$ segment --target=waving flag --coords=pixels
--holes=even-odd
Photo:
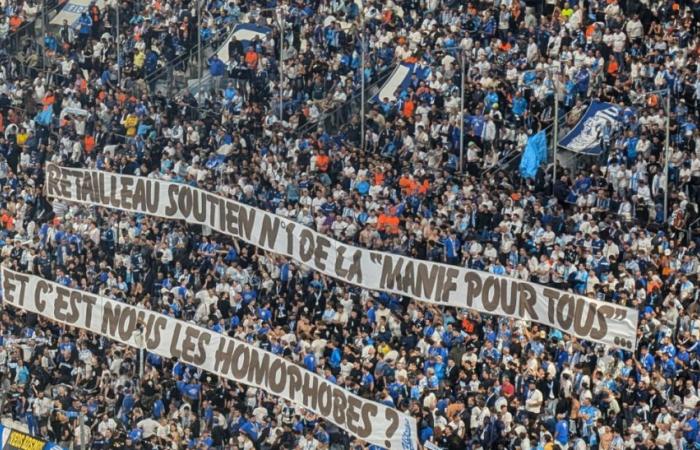
[[[521,158],[520,169],[521,176],[524,178],[535,178],[538,169],[542,163],[546,162],[547,156],[547,143],[545,131],[543,130],[529,137]]]
[[[51,125],[53,118],[53,109],[52,105],[49,105],[40,112],[35,116],[34,120],[36,124],[48,127]]]
[[[608,123],[616,127],[622,120],[622,108],[613,104],[601,102],[592,102],[583,116],[576,125],[558,144],[562,147],[570,151],[578,153],[595,155],[601,154],[604,150],[601,144],[601,140],[603,136],[603,131]]]

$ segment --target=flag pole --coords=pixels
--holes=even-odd
[[[554,111],[553,134],[553,170],[552,191],[554,194],[554,190],[557,179],[557,164],[558,142],[558,118],[559,114],[558,107],[558,95],[557,76],[556,72],[553,76],[554,98]]]

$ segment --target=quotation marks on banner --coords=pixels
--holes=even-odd
[[[613,338],[615,344],[628,349],[633,349],[633,341],[617,336]],[[627,310],[619,308],[615,310],[612,318],[615,320],[620,321],[627,319]]]

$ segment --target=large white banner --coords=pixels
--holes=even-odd
[[[354,395],[322,377],[276,355],[253,346],[247,343],[162,314],[67,287],[29,274],[19,273],[2,266],[2,279],[3,299],[7,303],[57,322],[89,331],[136,348],[142,348],[166,358],[177,358],[186,363],[230,380],[256,387],[302,406],[352,434],[370,443],[390,449],[413,450],[417,447],[416,422],[413,418],[385,405]]]
[[[62,26],[64,21],[67,21],[68,26],[72,27],[76,25],[82,13],[88,11],[92,0],[70,0],[51,21],[51,25],[55,25]],[[104,0],[97,0],[95,4],[99,7],[100,11],[104,11]]]
[[[471,309],[481,312],[537,322],[580,338],[630,350],[635,348],[638,314],[634,309],[592,299],[532,283],[464,268],[354,247],[329,238],[307,227],[276,215],[185,184],[92,170],[67,168],[47,163],[45,189],[48,197],[95,206],[100,206],[203,225],[271,252],[287,256],[333,278],[365,288],[407,296],[419,301],[446,306]]]

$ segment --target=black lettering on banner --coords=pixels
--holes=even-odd
[[[416,282],[415,277],[414,262],[408,259],[403,267],[403,271],[402,275],[400,279],[400,283],[401,287],[397,287],[408,295],[413,295],[416,291],[415,284]]]
[[[69,306],[68,299],[70,297],[71,291],[63,286],[56,286],[56,297],[54,301],[54,316],[58,321],[65,322],[66,318],[64,314],[64,310]]]
[[[356,435],[359,435],[360,430],[359,428],[360,412],[362,407],[362,403],[360,399],[354,396],[347,396],[348,405],[346,415],[346,425],[347,429]]]
[[[101,334],[111,337],[117,337],[117,331],[121,315],[121,305],[116,303],[108,302],[104,302],[103,313],[103,319],[101,329]]]
[[[143,309],[101,298],[39,279],[34,282],[30,276],[15,274],[7,269],[2,269],[6,296],[10,297],[24,291],[24,285],[31,281],[36,309],[41,310],[52,304],[54,309],[44,316],[63,322],[80,322],[83,329],[91,329],[88,318],[80,319],[83,311],[91,318],[95,306],[99,301],[101,323],[97,325],[95,331],[105,336],[134,345],[134,334],[138,326],[143,326],[145,346],[164,356],[172,356],[200,368],[214,356],[214,373],[221,373],[233,380],[260,387],[272,393],[284,396],[286,390],[294,402],[315,411],[364,439],[372,434],[372,422],[380,408],[372,403],[365,405],[362,399],[347,396],[342,389],[310,372],[304,370],[264,351],[252,348],[245,344],[236,345],[236,340],[218,336],[207,330],[159,315]],[[167,330],[170,342],[170,355],[158,345]],[[207,354],[214,339],[219,339],[215,355]]]
[[[442,285],[442,292],[438,301],[448,303],[450,298],[450,294],[456,291],[457,287],[456,280],[459,275],[459,269],[452,267],[447,269],[445,275],[445,279]]]
[[[98,202],[97,203],[101,202],[100,193],[100,182],[99,173],[95,172],[91,172],[92,184],[92,191],[93,189],[92,195],[94,199],[94,202]]]
[[[573,295],[565,294],[559,297],[556,308],[556,322],[551,322],[557,324],[562,330],[566,331],[570,330],[574,318],[575,310],[574,311]]]
[[[467,286],[466,293],[466,305],[471,308],[475,299],[481,295],[482,286],[482,282],[479,274],[473,271],[469,271],[464,275],[464,280]]]
[[[268,381],[268,385],[271,391],[277,395],[281,395],[285,389],[287,376],[286,371],[286,363],[280,358],[275,358],[271,364],[269,370]]]
[[[529,318],[535,321],[539,321],[539,318],[534,308],[537,300],[537,295],[533,286],[528,283],[519,283],[519,288],[520,292],[519,299],[519,316],[523,319],[527,320]]]
[[[43,313],[46,307],[46,300],[42,299],[44,295],[52,292],[53,289],[49,283],[41,279],[36,282],[36,288],[34,294],[34,303],[36,308],[39,313]]]
[[[598,323],[598,327],[594,327],[591,329],[590,336],[592,339],[596,339],[600,340],[606,337],[608,329],[607,323],[607,319],[613,317],[615,309],[612,305],[605,304],[601,305],[597,308],[596,317]]]
[[[132,199],[132,208],[137,211],[151,211],[147,206],[146,197],[146,184],[148,181],[141,178],[136,178],[133,190]]]
[[[193,327],[187,326],[185,329],[184,337],[181,348],[181,356],[184,361],[193,364],[195,363],[195,351],[197,344],[197,339],[199,335],[199,330]]]
[[[61,171],[60,167],[50,163],[46,167],[46,188],[48,197],[62,197],[61,185],[60,185],[59,181],[61,177]]]
[[[432,263],[430,266],[422,261],[417,264],[416,279],[416,286],[413,293],[417,296],[422,296],[425,298],[432,299],[434,295],[437,291],[436,287],[439,275],[439,271],[445,268]],[[408,271],[409,262],[407,265],[406,270]]]
[[[73,324],[77,323],[80,315],[78,309],[77,304],[82,302],[82,295],[80,291],[71,290],[69,298],[69,310],[66,315],[66,320],[69,324]]]
[[[175,184],[170,184],[167,191],[168,197],[168,203],[165,209],[165,215],[169,217],[173,217],[177,212],[177,200],[179,193],[179,185]]]
[[[207,225],[211,228],[215,230],[221,231],[225,230],[225,224],[223,220],[224,215],[223,213],[225,206],[224,207],[220,198],[213,194],[207,193],[207,203],[209,206],[209,210],[207,218]],[[219,221],[218,226],[216,219],[218,215]]]
[[[591,330],[596,312],[596,308],[595,304],[582,297],[575,298],[575,306],[574,329],[577,334],[581,336],[588,336]],[[588,306],[587,311],[583,310]]]
[[[400,419],[398,414],[394,409],[387,408],[385,411],[385,419],[390,422],[389,426],[385,429],[385,435],[387,439],[384,444],[388,447],[390,446],[390,439],[392,439],[394,434],[398,428],[400,424]]]
[[[318,400],[318,391],[319,379],[309,372],[305,372],[303,375],[302,392],[302,404],[306,407],[310,409],[315,410],[317,406]]]
[[[183,361],[187,362],[182,356],[182,352],[180,348],[180,337],[182,325],[178,322],[175,322],[174,329],[170,341],[170,353],[173,358],[183,359]]]
[[[3,284],[5,299],[11,303],[23,306],[24,304],[26,286],[29,282],[29,276],[17,273],[10,273],[4,270],[3,275]],[[16,286],[13,286],[13,281],[19,283],[19,295],[16,299],[12,293]]]
[[[244,205],[241,205],[238,212],[239,215],[238,220],[239,227],[242,233],[242,238],[248,242],[252,242],[252,232],[254,227],[256,211],[255,210]]]
[[[105,206],[109,206],[111,203],[109,192],[107,189],[106,182],[107,174],[99,171],[98,175],[99,197],[101,201]]]
[[[190,216],[192,209],[193,204],[192,191],[189,186],[182,186],[178,193],[178,210],[185,220],[190,220]]]
[[[75,199],[72,194],[71,185],[67,175],[69,171],[65,169],[60,169],[60,176],[58,180],[59,188],[65,198],[71,199]]]
[[[126,209],[131,209],[135,207],[135,202],[131,202],[134,200],[134,193],[131,188],[134,180],[128,177],[121,177],[121,189],[119,193],[119,197],[121,200],[122,207]]]
[[[287,368],[288,386],[288,390],[289,398],[296,399],[296,393],[302,391],[302,375],[299,367],[291,363]]]
[[[509,315],[513,315],[517,306],[518,296],[519,291],[517,282],[511,281],[505,278],[500,279],[501,288],[501,307],[504,312]],[[509,290],[509,283],[511,288],[509,292]]]
[[[154,181],[150,180],[145,180],[146,188],[146,192],[145,196],[146,200],[146,208],[150,214],[157,214],[159,205],[160,195],[160,190],[158,185]]]
[[[24,433],[14,430],[10,430],[10,432],[6,442],[3,448],[5,450],[42,450],[46,446],[47,446],[45,442]]]
[[[125,307],[122,312],[119,322],[119,335],[122,341],[128,341],[133,335],[138,325],[135,308],[131,307]]]
[[[344,426],[346,421],[345,416],[345,411],[347,406],[347,402],[345,394],[342,390],[337,388],[332,388],[333,398],[333,421],[340,426]]]
[[[149,345],[150,340],[150,336],[154,333],[154,326],[157,316],[149,313],[145,319],[141,313],[146,311],[139,311],[138,316],[138,322],[145,323],[144,338],[144,344],[148,350],[152,348]]]
[[[402,291],[403,291],[401,281],[401,271],[403,264],[403,259],[398,256],[395,264],[394,261],[395,255],[386,255],[383,259],[382,270],[380,278],[380,288],[390,290],[396,289]]]
[[[260,355],[257,351],[253,350],[250,356],[250,363],[248,368],[247,379],[249,383],[254,383],[259,386],[265,386],[267,383],[267,379],[270,363],[270,355],[266,354]]]
[[[198,352],[194,359],[194,365],[201,365],[205,362],[207,358],[206,349],[209,344],[210,344],[212,337],[211,333],[204,331],[203,330],[199,336],[198,343],[197,348],[198,346]]]
[[[118,183],[119,177],[111,173],[109,177],[110,181],[110,195],[111,205],[115,208],[120,208],[120,201],[118,197]]]
[[[310,230],[305,228],[301,231],[300,235],[299,250],[299,256],[303,263],[308,263],[311,259],[314,252],[314,238],[313,234]]]
[[[357,431],[357,435],[362,438],[366,438],[371,434],[372,430],[372,420],[377,414],[378,410],[377,405],[369,402],[364,402],[361,409],[362,425]]]
[[[293,255],[293,248],[294,236],[293,232],[296,226],[297,225],[292,222],[288,222],[286,227],[287,239],[287,255]]]
[[[263,248],[268,249],[274,249],[280,226],[280,219],[269,214],[263,214],[262,219],[262,223],[258,245]]]
[[[547,300],[548,313],[548,317],[549,323],[554,324],[555,322],[555,309],[556,301],[559,296],[559,292],[555,290],[545,287],[543,290],[543,294]]]
[[[71,183],[72,186],[75,186],[75,195],[72,197],[76,199],[74,200],[79,200],[83,198],[83,183],[81,183],[82,179],[79,172],[74,171],[69,169],[64,169],[64,173],[63,176],[67,178],[70,177],[74,180]]]
[[[222,338],[219,342],[218,348],[215,354],[214,371],[226,375],[228,375],[230,371],[232,354],[236,345],[233,339]]]
[[[243,345],[239,345],[233,350],[232,361],[232,375],[238,379],[242,379],[247,375],[250,358],[250,350],[247,346]]]
[[[193,206],[192,213],[196,221],[201,224],[206,223],[207,205],[207,193],[198,189],[193,189]]]
[[[316,243],[314,251],[314,263],[316,268],[321,271],[325,272],[326,268],[326,259],[328,255],[327,249],[330,248],[331,244],[330,240],[325,237],[321,235],[316,235]]]
[[[88,202],[93,203],[97,200],[96,195],[95,189],[93,185],[93,178],[91,172],[84,172],[82,178],[82,183],[78,182],[81,184],[81,193],[80,200],[84,202]]]
[[[239,206],[235,203],[231,201],[226,201],[226,226],[225,231],[235,237],[239,236],[238,220],[239,218],[238,214],[239,210]]]
[[[318,408],[322,416],[327,417],[331,417],[333,403],[332,400],[332,392],[330,384],[325,380],[319,383],[318,396]]]
[[[363,279],[362,268],[361,264],[362,256],[362,250],[356,249],[353,257],[353,261],[348,271],[348,275],[347,277],[348,281],[354,282],[357,284],[361,284]]]
[[[146,316],[146,311],[144,310],[138,310],[136,313],[138,323],[144,323]]]
[[[336,257],[334,269],[336,276],[345,279],[347,275],[349,271],[343,268],[344,255],[347,248],[341,244],[336,247]]]
[[[482,304],[484,308],[487,312],[493,312],[498,308],[500,300],[500,286],[497,280],[492,276],[488,276],[484,281],[482,293]]]

